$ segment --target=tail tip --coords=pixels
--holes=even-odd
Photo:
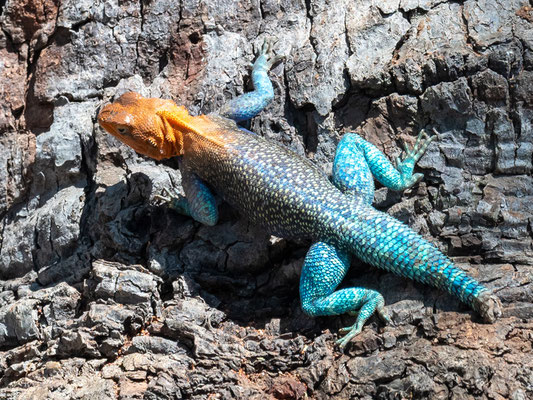
[[[493,323],[500,317],[502,316],[502,306],[501,302],[497,296],[487,291],[482,293],[477,297],[476,301],[475,308],[483,318],[486,322]]]

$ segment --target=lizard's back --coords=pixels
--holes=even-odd
[[[354,214],[348,210],[358,205],[359,201],[347,196],[330,183],[326,175],[308,160],[281,146],[252,133],[241,130],[233,123],[220,117],[208,116],[217,126],[217,134],[202,135],[192,134],[184,139],[184,159],[187,165],[203,180],[209,184],[229,203],[254,222],[263,226],[275,235],[291,238],[299,237],[317,239],[330,233],[332,226],[342,213]]]

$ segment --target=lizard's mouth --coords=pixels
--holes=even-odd
[[[98,121],[101,127],[107,132],[114,136],[118,136],[114,131],[113,127],[112,125],[107,123],[100,120],[100,115],[98,118]]]
[[[112,135],[118,137],[120,136],[118,130],[114,128],[116,124],[109,122],[115,118],[118,113],[112,109],[113,104],[109,104],[102,108],[99,113],[97,118],[98,122],[102,128]]]

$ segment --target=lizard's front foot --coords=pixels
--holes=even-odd
[[[166,188],[161,189],[161,194],[157,195],[154,195],[154,200],[159,203],[166,204],[170,208],[183,215],[190,216],[190,212],[187,199],[173,188],[173,193]]]
[[[437,131],[433,129],[435,135],[431,136],[428,135],[425,130],[421,130],[418,136],[414,146],[411,150],[405,142],[403,144],[405,152],[403,159],[397,158],[396,161],[397,169],[401,176],[404,189],[413,185],[423,177],[423,174],[419,173],[413,174],[414,166],[426,151],[428,147],[436,137]]]
[[[272,38],[268,38],[264,40],[264,41],[253,68],[255,70],[263,69],[266,71],[270,70],[273,65],[283,60],[286,57],[282,55],[275,55],[272,50],[273,40]]]

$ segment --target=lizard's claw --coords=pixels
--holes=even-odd
[[[352,326],[339,329],[339,333],[343,334],[346,333],[346,335],[340,339],[335,342],[336,346],[337,344],[342,351],[346,345],[357,335],[361,332],[361,328],[360,327],[356,327],[357,323]]]
[[[401,177],[402,183],[401,188],[402,190],[413,185],[423,177],[423,174],[417,173],[413,175],[413,170],[416,163],[423,155],[429,146],[436,137],[436,135],[430,136],[427,134],[425,130],[421,130],[412,149],[403,141],[404,153],[403,157],[396,157],[396,167]],[[435,129],[432,130],[437,133]]]
[[[154,199],[156,203],[171,203],[174,196],[173,196],[167,188],[163,188],[160,194],[158,194],[154,195],[153,199]]]
[[[259,55],[263,54],[266,55],[269,53],[272,45],[273,39],[272,37],[268,37],[264,39]]]
[[[174,210],[179,213],[190,217],[190,210],[188,204],[187,199],[182,195],[174,188],[170,191],[166,188],[161,189],[161,194],[154,195],[153,199],[155,200],[156,204],[161,205],[161,204],[165,205],[169,208]]]
[[[286,57],[283,55],[276,55],[273,53],[272,46],[274,43],[274,38],[269,37],[264,40],[260,51],[257,58],[256,63],[261,59],[264,64],[266,69],[269,70],[275,64],[283,60]]]

